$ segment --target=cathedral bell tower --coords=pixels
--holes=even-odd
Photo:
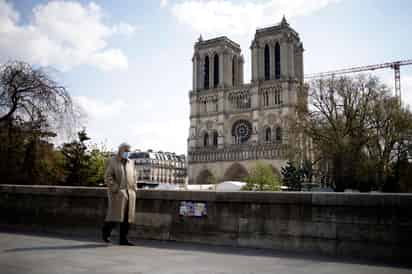
[[[271,80],[297,80],[303,83],[303,46],[300,40],[298,33],[291,28],[285,18],[284,16],[280,24],[265,28],[257,29],[251,45],[252,67],[252,82]]]
[[[193,64],[193,88],[190,94],[190,135],[188,141],[189,148],[214,146],[215,147],[222,147],[224,143],[223,122],[224,118],[223,114],[225,107],[225,90],[243,85],[243,64],[244,62],[240,47],[237,43],[224,36],[204,41],[201,35],[194,46],[194,52],[192,60]],[[204,125],[204,119],[208,121]]]
[[[193,91],[205,89],[224,88],[236,86],[243,84],[243,57],[241,54],[240,46],[236,43],[224,36],[204,41],[201,35],[194,46],[194,54],[192,59],[193,65]]]

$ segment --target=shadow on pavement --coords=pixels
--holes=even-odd
[[[136,248],[140,247],[162,249],[173,250],[185,252],[205,252],[226,255],[249,256],[260,256],[292,259],[328,263],[341,263],[376,266],[388,266],[403,269],[408,269],[412,268],[412,263],[404,263],[379,261],[367,258],[367,256],[363,257],[335,257],[331,255],[314,254],[310,254],[306,252],[301,252],[285,251],[269,249],[248,247],[229,246],[217,245],[210,245],[202,243],[179,242],[173,241],[148,240],[137,240],[132,242],[136,244]]]
[[[249,256],[260,256],[292,259],[299,260],[306,260],[315,262],[342,263],[377,266],[389,266],[397,268],[408,269],[412,268],[412,262],[391,262],[379,261],[367,258],[366,253],[364,257],[337,257],[329,255],[315,254],[310,254],[303,252],[284,251],[269,249],[246,247],[215,245],[210,245],[202,243],[195,243],[158,240],[136,240],[131,241],[137,245],[133,247],[118,247],[121,248],[140,248],[138,247],[172,250],[180,252],[203,252],[226,255]],[[89,244],[85,244],[61,246],[50,246],[36,247],[18,248],[5,250],[2,252],[13,252],[37,250],[64,250],[88,248],[99,248],[113,246],[118,246],[115,244],[105,244],[96,237],[90,236],[66,235],[58,233],[27,232],[7,231],[0,229],[0,232],[3,232],[49,238],[56,238],[68,240],[80,240],[89,242]]]
[[[54,246],[48,246],[28,247],[9,249],[4,250],[2,251],[6,253],[11,252],[20,252],[29,251],[48,250],[64,250],[83,249],[89,249],[107,247],[109,246],[106,244],[83,244],[79,245],[74,245]]]

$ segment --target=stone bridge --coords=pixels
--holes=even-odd
[[[89,268],[100,263],[112,269],[110,264],[122,261],[135,265],[134,273],[206,273],[209,267],[209,273],[275,273],[301,273],[310,268],[312,272],[328,273],[338,271],[345,273],[378,273],[408,273],[405,268],[377,267],[376,262],[383,262],[395,265],[410,265],[412,260],[412,195],[406,194],[313,193],[239,192],[166,191],[144,190],[138,192],[136,222],[129,235],[141,245],[132,250],[115,246],[100,248],[100,243],[91,243],[90,239],[98,240],[107,205],[105,188],[0,185],[0,229],[5,232],[16,231],[44,233],[61,237],[74,237],[67,240],[54,240],[36,236],[5,233],[1,234],[0,242],[3,252],[0,256],[0,267],[6,266],[9,271],[0,273],[27,273],[21,270],[30,265],[36,265],[37,258],[56,265],[60,261],[73,263],[78,260]],[[202,203],[206,205],[206,214],[197,217],[180,215],[182,202]],[[44,272],[34,270],[29,273],[76,273],[81,271],[74,265],[65,270]],[[87,237],[85,242],[76,242],[80,238]],[[133,268],[123,267],[127,273]],[[26,260],[29,264],[16,263]],[[87,255],[92,262],[87,263]],[[357,264],[347,264],[355,260]],[[155,267],[157,261],[159,268]]]

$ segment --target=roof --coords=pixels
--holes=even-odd
[[[221,36],[219,37],[218,37],[206,40],[198,39],[200,40],[195,43],[195,48],[199,49],[213,47],[217,46],[221,44],[225,44],[229,46],[233,49],[239,52],[241,51],[240,45],[232,40],[225,36]]]
[[[292,28],[290,26],[285,17],[286,16],[283,16],[282,21],[274,25],[267,26],[259,28],[256,29],[255,37],[264,36],[268,34],[272,34],[274,32],[281,31],[279,30],[285,29],[289,30],[291,32],[297,37],[299,37],[299,34]]]
[[[176,153],[157,151],[159,152],[157,152],[150,149],[146,151],[138,151],[130,153],[129,159],[149,159],[164,160],[185,161],[187,157],[183,154],[181,155],[177,155]]]

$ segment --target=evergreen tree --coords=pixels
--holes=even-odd
[[[82,131],[78,132],[78,139],[68,143],[63,144],[61,151],[64,157],[64,165],[66,172],[66,178],[65,183],[69,185],[87,185],[88,181],[90,160],[90,155],[87,154],[87,148],[86,141],[90,140],[84,128]]]
[[[301,168],[297,168],[291,161],[288,161],[287,165],[284,167],[282,167],[281,173],[283,177],[283,181],[284,185],[288,187],[288,190],[295,191],[300,191],[302,187],[303,177],[304,177],[304,173]]]

